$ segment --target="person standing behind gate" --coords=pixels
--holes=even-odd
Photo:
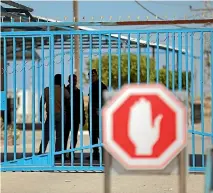
[[[99,109],[99,101],[101,97],[101,108],[102,108],[104,100],[103,99],[103,91],[107,89],[107,87],[102,81],[101,84],[101,96],[99,96],[99,83],[98,74],[96,70],[97,69],[92,69],[92,93],[89,93],[88,113],[88,129],[90,134],[90,127],[91,127],[92,133],[92,135],[90,135],[90,140],[92,140],[92,145],[98,144],[99,134],[99,117],[101,112],[99,111],[102,109]],[[93,160],[99,160],[99,149],[100,148],[97,147],[93,148]],[[90,102],[92,102],[91,108],[92,106],[91,112],[91,116],[90,113]],[[90,123],[90,115],[92,118],[92,123]],[[89,78],[90,78],[90,74],[88,73]],[[90,159],[90,157],[86,158],[89,159]]]
[[[73,88],[73,99],[72,97],[73,103],[73,112],[71,112],[71,106],[70,105],[67,109],[67,117],[66,128],[64,138],[64,145],[65,149],[66,149],[69,136],[70,132],[70,129],[73,129],[73,140],[72,144],[74,149],[76,147],[78,134],[81,115],[80,116],[81,110],[81,100],[82,100],[83,125],[85,125],[85,119],[86,119],[85,115],[84,106],[84,102],[83,98],[81,99],[81,96],[79,88],[77,88],[77,77],[74,73],[73,76],[73,87],[72,89],[71,87],[71,74],[68,79],[68,83],[69,83],[66,88],[70,95],[71,97],[71,93]],[[71,113],[73,114],[73,121],[72,123],[71,117]],[[71,154],[71,152],[69,155],[70,158]],[[72,148],[70,145],[70,149]],[[82,95],[83,96],[83,92]]]
[[[56,134],[55,151],[61,151],[62,149],[62,139],[61,120],[62,120],[61,113],[62,108],[61,103],[61,90],[62,92],[61,85],[61,74],[56,74],[54,78],[55,85],[54,86],[54,104],[55,110],[54,108],[55,118],[55,126]],[[50,103],[51,101],[49,100],[51,96],[49,96],[49,87],[46,87],[44,91],[44,103],[46,103],[46,108],[47,118],[45,122],[44,131],[44,142],[43,140],[44,146],[44,152],[42,152],[42,141],[41,141],[38,155],[39,154],[45,153],[49,140],[49,128],[50,114],[49,109]],[[64,100],[65,106],[69,105],[70,97],[69,93],[65,88],[64,91]],[[42,98],[41,96],[40,103],[40,116],[42,113],[41,114],[42,109]],[[66,123],[66,108],[64,108],[64,120]],[[58,155],[54,157],[57,159],[61,157],[62,156]],[[40,118],[41,120],[41,115]]]

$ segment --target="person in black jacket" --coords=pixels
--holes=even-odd
[[[73,76],[73,87],[72,89],[71,86],[71,75],[69,76],[68,81],[69,83],[66,88],[70,94],[70,97],[74,96],[73,97],[73,103],[70,102],[70,106],[68,107],[66,107],[68,114],[67,112],[67,117],[66,128],[64,132],[64,145],[65,149],[66,149],[69,136],[70,132],[70,129],[73,129],[73,142],[70,144],[73,144],[73,148],[75,148],[76,147],[78,134],[81,115],[80,116],[81,110],[81,96],[80,91],[77,87],[77,77],[74,73]],[[86,119],[85,115],[84,106],[84,101],[82,96],[82,106],[83,119],[82,122],[84,126],[85,122],[85,118]],[[71,105],[73,104],[73,112],[71,112]],[[71,122],[71,114],[72,116],[73,122]],[[73,95],[71,94],[72,90],[73,89]],[[72,154],[69,154],[69,158],[71,155]],[[70,145],[70,149],[72,148]],[[83,92],[82,95],[83,97]]]
[[[99,134],[99,118],[101,115],[101,109],[99,109],[99,102],[101,98],[101,104],[100,108],[104,107],[103,106],[104,99],[103,98],[103,91],[107,89],[107,86],[102,82],[101,81],[100,90],[101,88],[100,97],[99,94],[99,83],[98,74],[96,70],[97,69],[92,69],[92,76],[91,74],[92,79],[92,83],[91,87],[92,89],[92,93],[89,93],[88,113],[88,128],[89,132],[92,131],[92,135],[90,135],[90,140],[92,140],[92,145],[98,144]],[[93,148],[93,160],[99,160],[99,149],[100,148],[97,147]],[[90,125],[90,115],[92,119],[92,123]],[[91,106],[91,111],[90,108],[90,103],[92,103]],[[89,72],[88,74],[89,78],[90,78]],[[90,159],[90,156],[89,158],[86,159]]]

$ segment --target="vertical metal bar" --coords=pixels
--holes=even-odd
[[[178,65],[178,88],[181,92],[182,86],[182,34],[180,31],[178,34],[178,62],[179,60]]]
[[[130,59],[131,55],[129,54],[131,54],[130,45],[130,33],[128,33],[128,84],[130,84],[130,82],[131,76],[130,78],[131,74],[130,63]]]
[[[54,165],[55,151],[55,131],[55,106],[54,102],[55,98],[54,84],[55,86],[54,79],[54,35],[51,35],[50,38],[50,53],[51,51],[50,58],[50,87],[51,85],[50,91],[50,95],[49,95],[51,100],[50,101],[50,111],[51,113],[50,118],[51,116],[50,122],[51,120],[50,129],[50,148],[52,156],[52,162]]]
[[[166,33],[166,87],[169,88],[169,33]]]
[[[137,36],[137,82],[139,85],[140,81],[140,73],[141,75],[140,70],[141,70],[140,67],[140,56],[141,58],[140,53],[140,33],[138,33]]]
[[[8,117],[7,114],[8,110],[7,101],[6,99],[5,105],[5,109],[6,109],[4,112],[4,162],[7,162],[7,149],[8,135],[8,131],[7,129],[8,125],[7,121]],[[4,89],[6,97],[7,98],[7,48],[6,39],[4,36],[4,72],[3,70],[4,74]]]
[[[201,123],[202,139],[202,166],[203,168],[205,163],[204,156],[205,146],[204,135],[204,131],[205,133],[204,128],[204,95],[203,82],[204,78],[203,76],[204,72],[203,63],[203,51],[204,53],[203,47],[204,49],[203,40],[203,32],[201,32],[200,35],[200,86],[201,102]]]
[[[33,36],[32,39],[32,154],[35,155],[35,41]]]
[[[53,139],[50,137],[52,136],[51,129],[52,124],[51,123],[52,118],[51,115],[51,109],[52,111],[51,102],[51,97],[52,99],[51,95],[52,85],[51,73],[52,63],[52,59],[51,54],[52,56],[51,39],[52,38],[50,35],[49,40],[49,98],[46,100],[49,100],[49,116],[48,114],[49,118],[49,150],[51,158],[51,161],[54,165],[54,152],[52,150]]]
[[[211,97],[213,94],[213,64],[212,66],[213,62],[213,32],[211,32]],[[212,132],[211,142],[213,145],[213,111],[211,111],[211,134]],[[211,99],[211,109],[213,109],[213,96]]]
[[[61,132],[62,136],[61,144],[62,150],[61,148],[62,154],[62,166],[64,166],[64,149],[67,147],[64,147],[64,123],[66,119],[66,116],[64,121],[64,37],[62,33],[61,38],[61,63],[62,61],[61,66],[61,72],[62,76],[61,87],[61,108],[62,106],[61,111]]]
[[[189,71],[188,58],[189,58],[188,45],[188,34],[186,31],[185,36],[185,56],[186,70],[186,88],[187,96],[188,96],[189,90],[189,73],[188,75]],[[188,97],[187,97],[186,101],[187,109],[188,111]]]
[[[194,60],[193,56],[194,50],[194,38],[193,40],[194,33],[191,33],[190,41],[191,43],[191,47],[190,52],[191,58],[190,62],[191,68],[191,117],[192,133],[192,166],[194,169],[195,165],[195,141],[194,124]]]
[[[82,101],[83,97],[82,95],[83,91],[83,74],[82,76],[83,72],[83,46],[82,33],[80,36],[80,73],[79,71],[80,77],[80,139],[81,155],[81,166],[83,166],[83,162],[84,158],[83,155],[84,151],[83,134],[83,110],[82,112],[83,105]]]
[[[172,35],[172,90],[174,93],[175,89],[175,80],[176,82],[175,77],[175,32],[173,32]]]
[[[89,57],[89,108],[88,106],[89,110],[89,116],[88,118],[89,122],[90,144],[90,166],[94,165],[93,164],[93,158],[92,154],[93,150],[92,145],[92,122],[93,124],[92,117],[92,93],[93,95],[92,90],[92,49],[93,51],[92,46],[92,36],[90,33],[90,40]],[[111,64],[111,50],[109,53],[110,61]],[[111,41],[111,36],[110,38],[110,43]],[[111,76],[111,71],[110,74]],[[111,79],[110,82],[111,84]]]
[[[188,71],[189,73],[188,64],[188,34],[186,31],[185,36],[185,58],[186,72],[186,90],[187,96],[186,101],[187,113],[188,111],[188,105],[189,107],[188,102],[189,87],[188,83],[189,85],[188,80],[189,80],[188,77]],[[187,123],[189,118],[188,116],[188,112],[187,114]]]
[[[159,82],[159,68],[160,70],[159,61],[159,33],[157,33],[156,36],[157,51],[156,62],[156,68],[157,66],[156,73],[156,80],[158,84]]]
[[[14,105],[13,112],[14,110],[13,115],[14,115],[13,118],[13,122],[14,138],[14,161],[16,158],[16,138],[17,132],[16,128],[17,130],[16,125],[16,40],[14,36],[13,39],[13,73],[14,71],[13,79],[13,83],[14,91],[13,89],[14,95],[14,100],[13,100],[14,102],[13,107]]]
[[[118,89],[122,88],[121,87],[121,34],[118,34]]]
[[[151,82],[150,81],[150,63],[149,50],[150,50],[149,45],[150,39],[150,35],[151,34],[147,33],[147,40],[146,55],[146,62],[147,74],[147,78],[146,76],[147,80],[147,83]]]
[[[102,103],[102,86],[101,88],[102,84],[102,70],[101,66],[102,64],[101,62],[102,58],[101,47],[102,37],[100,33],[99,35],[99,65],[98,70],[99,68],[99,74],[98,72],[99,76],[99,113],[98,111],[99,117],[99,143],[100,155],[99,153],[100,159],[100,168],[102,165],[102,156],[103,158],[102,153],[102,116],[99,116],[103,114],[101,113]],[[119,46],[119,50],[121,49]]]
[[[25,158],[26,154],[26,119],[25,121],[26,117],[26,76],[25,61],[26,57],[25,59],[25,39],[23,36],[22,41],[22,74],[23,80],[22,84],[23,90],[22,89],[23,98],[23,104],[22,115],[23,113],[22,117],[23,127],[22,137],[23,153],[23,158]]]
[[[41,77],[40,71],[41,71],[40,65],[40,61],[38,61],[37,66],[38,71],[37,82],[38,86],[37,84],[38,88],[37,86],[38,91],[38,95],[36,96],[38,96],[37,101],[37,105],[39,111],[40,104],[40,100],[39,98],[40,96],[40,87],[41,81],[40,77]],[[38,116],[39,114],[38,118],[40,119],[41,116],[38,110]]]
[[[108,54],[109,66],[109,70],[108,68],[109,72],[108,70],[109,76],[109,81],[108,79],[109,83],[109,91],[111,91],[112,81],[112,63],[111,59],[112,61],[111,52],[111,34],[109,34],[109,40],[108,44],[109,42],[108,47],[108,52],[109,56]]]
[[[71,81],[70,90],[70,107],[71,105],[70,113],[71,111],[70,116],[71,124],[71,128],[69,128],[70,130],[70,134],[71,138],[70,143],[72,150],[74,147],[74,139],[73,122],[73,66],[74,68],[73,59],[73,54],[74,46],[73,35],[70,35],[70,45],[71,43],[70,48],[70,83]],[[71,152],[71,164],[73,167],[74,163],[74,153],[76,152],[72,151]]]
[[[44,77],[45,73],[44,62],[44,39],[42,36],[41,41],[41,56],[42,72],[42,153],[44,153],[44,128],[45,130],[44,125]]]

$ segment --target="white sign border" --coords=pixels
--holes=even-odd
[[[103,109],[103,138],[104,146],[112,155],[114,157],[128,170],[155,170],[164,169],[180,152],[186,145],[187,141],[187,132],[186,111],[184,105],[180,102],[178,100],[174,95],[163,86],[159,84],[158,85],[154,84],[139,84],[141,85],[135,84],[130,84],[132,85],[127,85],[123,87],[120,91]],[[112,115],[115,110],[132,94],[136,95],[147,94],[157,94],[167,105],[172,107],[176,114],[177,114],[176,119],[178,125],[177,128],[177,140],[173,143],[170,146],[159,158],[136,158],[132,159],[112,138],[113,128],[112,126],[113,122]]]

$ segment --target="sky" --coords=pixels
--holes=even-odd
[[[152,15],[142,8],[134,1],[100,1],[102,2],[94,1],[79,1],[79,15],[80,21],[90,21],[93,16],[94,21],[98,21],[102,16],[104,21],[109,21],[110,15],[113,21],[118,21],[119,17],[122,20],[128,20],[130,15],[131,20],[136,20],[139,15],[141,20],[147,19],[147,15],[150,20],[155,19]],[[197,13],[190,11],[189,7],[190,5],[195,9],[204,8],[204,1],[156,1],[158,2],[150,1],[138,1],[144,6],[152,12],[158,16],[165,18],[174,19],[182,19],[186,16],[188,18],[197,18],[200,16],[192,16]],[[72,1],[20,1],[18,2],[34,9],[33,15],[35,15],[49,18],[63,21],[66,16],[67,21],[73,21],[72,6]],[[135,26],[134,29],[143,30],[155,28],[156,27],[150,26]],[[22,88],[22,83],[18,77],[22,77],[21,72],[16,74],[19,81],[17,83],[17,89]],[[200,50],[198,48],[199,41],[195,42],[195,53],[198,54]],[[45,73],[45,86],[49,85],[48,84],[48,69]],[[31,85],[32,81],[30,79],[30,73],[28,73],[27,89]],[[9,79],[8,84],[8,88],[12,88],[12,73]],[[60,72],[60,65],[55,64],[56,66],[56,72]],[[65,76],[68,77],[70,69],[65,69]],[[65,56],[65,64],[69,62],[69,56]],[[59,56],[56,63],[60,64],[60,53],[58,50]],[[120,27],[120,29],[132,29],[129,27]],[[38,78],[34,81],[40,85]],[[168,28],[172,28],[175,26],[168,26]],[[44,54],[48,56],[48,51]],[[161,60],[165,61],[165,56]],[[67,77],[64,82],[67,83]],[[170,62],[172,56],[170,56]],[[171,41],[169,43],[171,46]],[[164,64],[166,62],[161,62]],[[183,44],[184,47],[184,41]]]
[[[103,16],[107,20],[111,15],[114,20],[118,20],[119,16],[123,19],[128,19],[128,16],[131,16],[131,18],[135,18],[138,16],[145,19],[146,17],[153,18],[147,11],[142,9],[136,2],[132,1],[100,1],[102,2],[94,1],[79,1],[79,16],[81,20],[84,16],[86,20],[90,20],[93,16],[95,20]],[[189,5],[192,5],[193,8],[202,8],[204,5],[204,1],[156,1],[158,2],[150,1],[139,1],[148,9],[155,13],[157,15],[163,17],[167,16],[170,19],[175,17],[178,18],[182,18],[186,15],[187,16],[192,16],[194,13],[189,10]],[[73,20],[72,7],[72,1],[18,1],[27,6],[34,8],[34,14],[41,16],[59,20],[64,20],[65,16],[69,21]]]

